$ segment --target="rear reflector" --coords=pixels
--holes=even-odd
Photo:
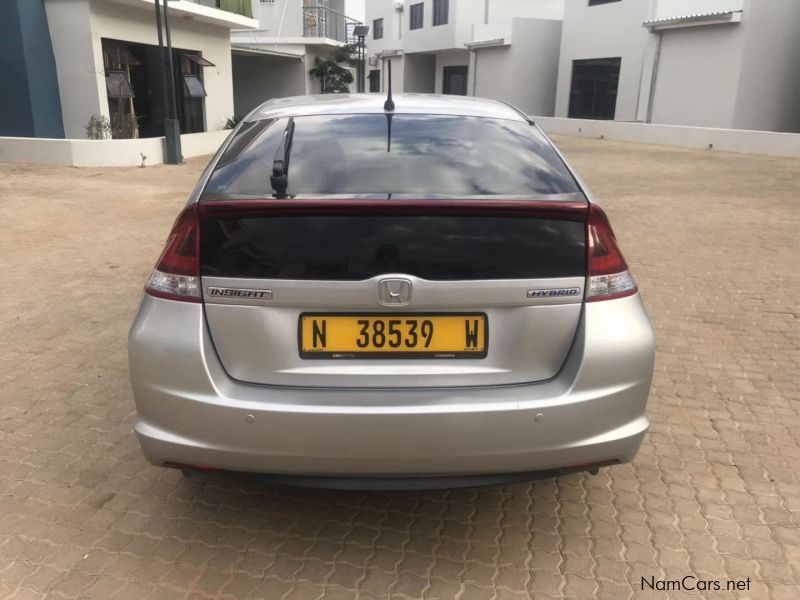
[[[589,218],[587,227],[588,269],[588,283],[586,297],[586,302],[593,301],[606,300],[630,296],[637,292],[637,286],[617,245],[614,233],[604,212],[597,205],[591,204],[589,210]]]
[[[200,231],[196,205],[193,204],[185,209],[179,216],[172,228],[163,252],[145,288],[146,293],[156,297],[189,302],[201,302],[201,294],[199,266],[199,245]]]

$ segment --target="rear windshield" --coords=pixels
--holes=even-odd
[[[307,196],[346,194],[360,195],[477,196],[531,196],[571,194],[579,191],[574,180],[546,138],[533,126],[525,122],[477,117],[400,114],[389,117],[383,114],[296,116],[292,138],[288,176],[288,195]],[[272,196],[270,174],[276,157],[289,119],[249,121],[238,132],[221,158],[206,187],[207,194]]]

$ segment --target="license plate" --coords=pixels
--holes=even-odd
[[[299,349],[301,357],[310,359],[331,358],[337,359],[360,358],[485,358],[487,353],[488,335],[488,321],[485,313],[413,313],[391,314],[382,313],[362,314],[329,314],[302,313],[299,320]]]

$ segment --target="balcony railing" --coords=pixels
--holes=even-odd
[[[353,28],[362,22],[324,6],[303,6],[303,37],[312,37],[327,38],[350,44],[356,43],[353,33]]]

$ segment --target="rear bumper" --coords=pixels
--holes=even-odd
[[[648,427],[645,408],[653,368],[654,336],[639,296],[586,304],[573,348],[559,375],[548,382],[520,385],[463,388],[351,389],[282,388],[242,384],[229,378],[218,361],[206,329],[201,305],[145,297],[130,335],[129,352],[132,383],[139,417],[135,429],[145,455],[153,464],[182,463],[248,472],[338,477],[422,477],[448,475],[478,475],[538,471],[606,461],[628,462],[636,454]]]

